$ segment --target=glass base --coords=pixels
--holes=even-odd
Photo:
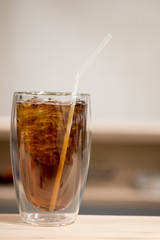
[[[40,213],[21,213],[21,217],[24,222],[34,225],[47,226],[63,226],[68,225],[74,223],[76,217],[75,214],[56,214],[50,213],[46,214]]]

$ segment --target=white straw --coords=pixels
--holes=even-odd
[[[72,103],[70,107],[68,119],[66,127],[66,129],[63,144],[62,148],[61,153],[59,164],[57,171],[55,182],[53,189],[53,191],[51,197],[50,207],[50,211],[52,211],[55,209],[60,185],[61,178],[63,170],[65,159],[67,152],[68,143],[70,134],[73,116],[76,103],[76,95],[78,87],[79,80],[80,78],[84,73],[97,56],[102,50],[110,40],[112,37],[111,33],[110,35],[109,33],[105,38],[99,45],[92,54],[89,58],[76,74],[75,83],[75,85],[72,94]]]
[[[72,96],[75,96],[77,92],[79,81],[80,78],[92,63],[100,53],[103,49],[108,43],[111,39],[112,37],[113,36],[109,33],[104,39],[98,46],[91,55],[88,59],[82,66],[76,74],[75,80],[75,84],[72,92]]]

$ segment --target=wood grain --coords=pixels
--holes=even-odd
[[[4,214],[0,216],[0,239],[4,240],[15,239],[31,239],[47,239],[45,240],[54,239],[59,239],[64,240],[71,239],[79,239],[77,240],[86,239],[109,239],[120,240],[124,239],[133,240],[160,239],[160,217],[150,217],[116,216],[95,216],[79,215],[75,224],[63,227],[39,227],[30,225],[22,222],[19,215],[12,215]]]

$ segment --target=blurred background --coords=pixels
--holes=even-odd
[[[91,161],[88,179],[80,213],[93,214],[151,215],[160,215],[160,110],[159,106],[160,100],[160,69],[159,65],[160,59],[160,0],[154,0],[29,0],[0,0],[0,212],[17,212],[15,197],[12,182],[12,177],[10,167],[9,140],[9,125],[13,91],[72,91],[75,79],[75,74],[97,46],[109,32],[114,36],[108,45],[97,58],[80,80],[79,87],[79,92],[87,92],[91,94],[92,112],[92,144]]]

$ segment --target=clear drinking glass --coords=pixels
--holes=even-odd
[[[88,170],[90,155],[90,148],[91,144],[90,133],[90,94],[77,94],[72,121],[68,122],[69,114],[73,105],[73,98],[70,93],[31,92],[18,92],[14,93],[11,120],[11,155],[14,183],[20,215],[25,222],[37,225],[41,224],[44,225],[52,224],[54,226],[66,225],[74,222],[79,210],[80,204],[86,181]],[[64,138],[69,122],[71,126],[68,138]],[[66,152],[63,152],[64,158],[62,162],[62,151],[65,140]]]

